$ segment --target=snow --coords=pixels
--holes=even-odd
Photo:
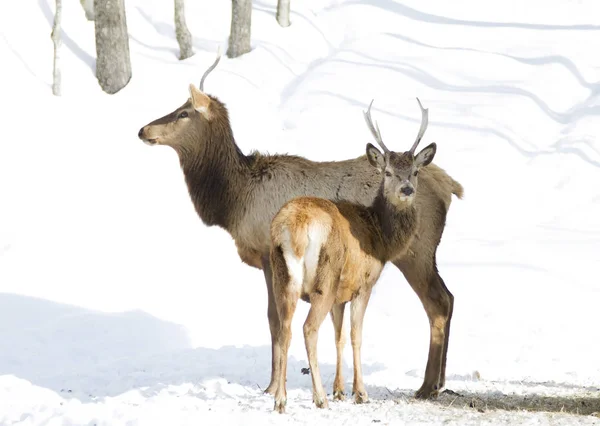
[[[597,276],[600,248],[600,145],[596,137],[600,120],[600,25],[596,24],[600,6],[594,0],[419,2],[415,0],[308,0],[292,3],[291,27],[280,28],[275,19],[275,0],[254,1],[252,52],[234,60],[224,57],[205,83],[205,90],[227,103],[238,143],[244,152],[252,150],[299,154],[315,160],[337,160],[361,155],[370,137],[361,114],[374,97],[373,114],[388,145],[399,147],[411,144],[420,124],[417,96],[430,111],[430,125],[423,142],[438,142],[435,162],[465,186],[465,199],[453,201],[437,258],[441,275],[456,298],[448,356],[447,388],[467,397],[445,395],[438,401],[417,402],[411,397],[422,381],[428,349],[428,322],[418,299],[397,269],[387,266],[374,291],[365,319],[362,356],[365,383],[372,403],[330,402],[330,410],[317,410],[312,403],[310,376],[299,371],[307,365],[301,329],[309,305],[299,304],[294,320],[288,377],[288,415],[272,414],[273,398],[262,394],[270,378],[270,340],[266,315],[266,294],[262,273],[241,263],[228,233],[202,225],[189,199],[175,152],[165,147],[147,147],[136,137],[140,127],[180,106],[213,60],[218,44],[225,52],[230,22],[230,2],[188,1],[185,10],[197,55],[178,62],[171,1],[126,0],[133,77],[129,85],[113,97],[102,93],[94,77],[94,30],[77,1],[63,2],[62,98],[51,96],[53,0],[2,2],[0,17],[2,138],[0,142],[0,425],[271,424],[598,424],[591,412],[600,410],[597,309],[600,287]],[[328,319],[321,328],[318,351],[325,390],[331,392],[336,361],[332,325]],[[352,350],[348,344],[343,359],[347,393],[351,388]],[[532,409],[519,398],[545,398],[550,408],[543,412]],[[480,410],[469,406],[470,396],[490,403]],[[507,400],[517,407],[497,410],[493,404]],[[576,411],[567,401],[584,401]]]

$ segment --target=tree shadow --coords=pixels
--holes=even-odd
[[[403,35],[394,33],[384,33],[385,35],[402,41],[422,47],[439,50],[469,52],[486,54],[503,57],[522,63],[530,65],[549,65],[556,64],[561,65],[569,71],[582,87],[593,90],[598,90],[600,82],[592,83],[588,82],[583,76],[573,61],[565,56],[557,55],[553,55],[537,57],[524,57],[480,49],[464,47],[448,46],[437,46],[425,43]]]
[[[492,135],[504,140],[514,149],[525,158],[532,159],[547,155],[557,154],[557,153],[574,155],[583,161],[596,168],[600,168],[600,162],[591,158],[580,149],[570,146],[555,146],[551,149],[543,150],[529,150],[524,148],[508,134],[489,126],[478,126],[463,124],[452,122],[435,122],[435,126],[470,131]],[[367,103],[333,92],[325,90],[315,90],[310,92],[314,94],[329,96],[337,98],[349,104],[357,106],[364,110],[368,107]],[[398,118],[410,122],[419,123],[419,119],[411,118],[382,108],[374,107],[371,110]]]
[[[596,31],[600,30],[600,26],[591,24],[573,25],[537,24],[506,22],[476,21],[451,18],[420,11],[393,0],[351,0],[339,5],[332,5],[324,10],[329,10],[335,8],[349,7],[355,5],[370,5],[407,18],[418,21],[436,24],[465,26],[469,27],[490,28],[509,28],[533,30],[567,30]]]
[[[297,78],[297,75],[293,69],[287,64],[286,64],[284,60],[280,58],[278,54],[273,51],[277,48],[282,49],[270,43],[265,42],[261,42],[261,48],[271,56],[272,56],[275,61],[276,61],[292,75]],[[267,46],[271,45],[271,48],[267,47]]]
[[[501,94],[522,96],[528,98],[532,101],[550,118],[560,124],[569,124],[583,117],[591,115],[600,115],[600,106],[586,106],[586,101],[564,113],[555,111],[537,95],[531,92],[521,88],[512,86],[495,84],[475,86],[466,86],[447,83],[435,77],[431,74],[415,66],[408,63],[386,63],[378,59],[368,55],[353,51],[347,51],[362,58],[378,62],[376,63],[368,63],[336,58],[330,60],[333,62],[344,63],[352,66],[385,69],[402,74],[430,88],[442,91],[466,93],[487,94]],[[600,86],[592,90],[591,97],[600,92]]]
[[[77,44],[62,27],[61,30],[61,40],[78,58],[88,65],[94,76],[96,76],[96,58],[90,55]],[[38,0],[38,3],[48,23],[50,28],[52,28],[54,21],[54,14],[46,0]]]
[[[186,331],[182,326],[161,320],[141,311],[118,313],[103,313],[37,298],[4,293],[0,293],[0,375],[13,375],[37,385],[53,390],[65,398],[76,398],[83,401],[116,396],[133,389],[142,389],[145,395],[155,395],[167,386],[201,382],[218,378],[256,389],[259,394],[269,384],[271,365],[271,345],[238,347],[226,346],[218,349],[192,348]],[[312,389],[311,375],[302,373],[308,363],[289,357],[287,389]],[[335,365],[320,362],[321,375],[328,392],[332,389]],[[381,364],[363,365],[364,375],[384,369]],[[343,364],[345,378],[352,378],[352,368]]]
[[[175,37],[176,33],[174,23],[170,24],[156,20],[142,8],[138,6],[136,9],[143,19],[147,21],[155,30],[159,35],[165,37],[171,42],[175,42],[174,47],[160,46],[156,46],[148,44],[131,35],[128,36],[140,45],[149,49],[157,50],[172,53],[177,59],[179,56],[179,49]],[[203,39],[192,35],[192,45],[195,52],[202,50],[209,52],[215,52],[219,45],[223,44],[223,41]]]
[[[52,87],[52,84],[47,83],[43,82],[43,78],[37,75],[17,50],[13,48],[9,41],[6,37],[4,33],[2,33],[2,39],[4,40],[7,47],[15,56],[22,64],[29,73],[32,76],[36,79],[41,81],[41,82],[49,87]],[[2,251],[0,249],[0,254]]]
[[[541,97],[527,90],[513,86],[498,84],[466,86],[447,83],[435,77],[431,74],[409,63],[386,61],[352,50],[341,47],[332,51],[328,56],[315,60],[309,65],[304,73],[298,76],[290,82],[282,92],[282,107],[290,99],[300,86],[316,68],[328,62],[337,62],[357,67],[384,69],[401,74],[430,88],[442,91],[481,94],[502,94],[526,97],[532,101],[550,118],[560,124],[571,124],[584,117],[594,115],[600,115],[600,106],[590,105],[595,96],[600,94],[600,84],[589,83],[583,79],[581,75],[574,66],[570,61],[561,61],[575,76],[590,92],[588,99],[573,107],[566,112],[558,112],[553,110]],[[349,53],[372,62],[351,61],[347,59],[335,58],[337,54],[344,52]],[[541,58],[542,63],[548,60]],[[525,61],[524,57],[519,59]]]
[[[157,21],[141,7],[137,6],[136,8],[138,12],[150,25],[154,27],[157,33],[172,40],[175,35],[175,30],[174,23],[170,24],[165,23]]]
[[[158,51],[167,52],[177,56],[179,52],[177,48],[165,46],[150,45],[140,40],[136,37],[130,34],[128,38],[141,46],[154,51]]]

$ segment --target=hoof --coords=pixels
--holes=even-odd
[[[369,400],[368,395],[366,391],[363,391],[355,393],[355,403],[360,404],[367,403]]]
[[[335,392],[334,390],[333,397],[334,401],[344,401],[345,399],[345,394],[343,390],[336,390]]]
[[[439,390],[437,387],[423,386],[415,393],[415,398],[424,400],[427,399],[435,399],[437,398],[439,394]]]
[[[324,409],[324,408],[328,408],[328,402],[326,397],[314,397],[313,400],[317,408]]]
[[[275,401],[274,407],[274,411],[275,411],[281,414],[284,414],[285,412],[286,402],[288,402],[284,399],[285,400]]]

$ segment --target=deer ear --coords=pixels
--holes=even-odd
[[[426,166],[431,163],[435,155],[437,147],[435,142],[431,144],[424,148],[419,152],[415,158],[415,166],[418,168]]]
[[[385,159],[383,154],[374,146],[370,143],[368,143],[366,149],[367,157],[371,165],[378,169],[381,173],[385,167]]]
[[[190,84],[189,87],[190,94],[192,105],[194,109],[202,114],[208,119],[208,112],[211,100],[208,96],[199,90],[192,84]]]

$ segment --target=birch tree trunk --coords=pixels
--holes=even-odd
[[[176,36],[180,49],[180,55],[179,59],[182,60],[186,59],[194,55],[192,47],[192,39],[191,34],[187,26],[185,18],[184,0],[174,0],[174,16]]]
[[[60,33],[61,29],[62,1],[63,0],[56,0],[56,7],[53,26],[51,36],[53,42],[54,48],[53,80],[52,92],[56,96],[61,96],[61,81],[60,58],[61,37]]]
[[[84,10],[86,18],[89,21],[94,21],[94,0],[80,0],[81,5]]]
[[[227,57],[234,58],[240,56],[251,51],[251,24],[252,4],[252,0],[232,0],[232,16],[228,50],[227,51]]]
[[[276,18],[280,26],[284,27],[288,27],[290,24],[290,0],[278,0]]]
[[[127,27],[124,0],[94,0],[96,49],[97,60],[96,65],[96,75],[102,90],[109,94],[116,93],[126,86],[131,78],[131,67]]]

